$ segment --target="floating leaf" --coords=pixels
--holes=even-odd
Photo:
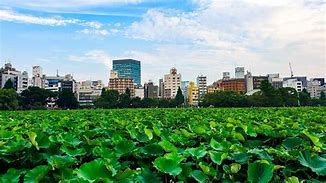
[[[38,166],[27,172],[27,173],[24,177],[24,183],[37,183],[41,181],[47,174],[49,170],[49,167],[45,165],[42,165]]]
[[[326,176],[326,159],[318,156],[317,155],[313,155],[308,151],[303,151],[305,152],[300,152],[299,159],[300,163],[304,166],[308,167],[314,172],[318,175],[325,176]]]
[[[185,150],[190,153],[192,156],[197,158],[198,159],[204,157],[207,153],[207,152],[204,147],[199,147],[195,148],[189,148]]]
[[[192,171],[191,175],[197,182],[202,183],[208,182],[208,178],[207,175],[205,175],[202,171],[198,170],[193,170],[195,171]]]
[[[273,175],[273,165],[269,164],[268,161],[257,161],[254,163],[249,164],[248,171],[248,175],[247,180],[252,183],[267,183],[272,179]]]
[[[156,159],[155,159],[154,163],[154,167],[158,169],[160,171],[164,173],[167,173],[173,176],[176,176],[180,174],[182,170],[182,169],[179,165],[178,161],[170,159],[164,157],[160,157]]]
[[[228,155],[227,153],[212,151],[209,152],[211,160],[215,163],[219,165],[221,165],[224,159],[225,159],[229,156]]]
[[[99,159],[86,163],[84,163],[84,164],[80,166],[80,168],[75,171],[78,177],[91,182],[95,181],[106,180],[110,180],[111,178],[111,174],[106,167],[103,161]]]

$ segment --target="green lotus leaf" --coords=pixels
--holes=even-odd
[[[241,165],[237,163],[233,163],[230,165],[230,169],[231,173],[233,173],[234,174],[239,172],[241,168]]]
[[[36,140],[37,134],[34,132],[28,132],[27,134],[29,138],[29,139],[31,142],[33,146],[35,146],[36,149],[39,150],[39,148],[38,144]]]
[[[303,152],[300,152],[299,159],[300,163],[304,166],[309,168],[318,175],[325,176],[326,176],[326,159],[318,156],[319,155],[313,155],[308,151],[307,150]]]
[[[69,156],[65,156],[53,155],[55,156],[50,156],[48,159],[49,164],[54,168],[63,168],[68,167],[75,164],[77,161],[78,160],[74,158]]]
[[[144,131],[150,141],[151,140],[153,139],[153,134],[151,130],[146,128],[145,127]]]
[[[122,141],[118,142],[114,148],[116,151],[118,155],[122,156],[131,152],[135,147],[135,143],[131,141]]]
[[[210,151],[209,154],[212,161],[218,165],[221,165],[224,159],[225,159],[229,156],[228,155],[227,153],[212,151]]]
[[[199,170],[196,170],[192,171],[191,175],[197,182],[202,183],[208,182],[208,176],[203,173],[203,172]]]
[[[178,151],[176,147],[170,142],[166,140],[164,140],[158,143],[166,152],[176,152]]]
[[[75,172],[77,175],[79,177],[90,182],[98,181],[111,180],[111,174],[107,168],[106,167],[103,161],[99,159],[95,160],[94,160],[88,163],[83,163],[85,164],[81,165],[79,169],[75,170]]]
[[[60,149],[60,150],[70,156],[76,157],[74,156],[81,156],[86,154],[87,153],[85,149],[83,148],[74,148],[68,147],[63,145]]]
[[[35,140],[36,140],[37,143],[39,148],[47,148],[49,147],[51,143],[48,137],[49,136],[47,136],[43,133],[38,133]]]
[[[24,183],[37,183],[41,181],[41,180],[45,178],[45,177],[49,171],[49,167],[46,165],[42,165],[38,166],[27,172],[27,173],[24,177]]]
[[[206,163],[205,162],[201,162],[200,161],[199,166],[205,174],[210,176],[215,177],[217,176],[217,172],[216,169],[215,169],[211,167]]]
[[[63,144],[69,145],[73,147],[77,147],[78,145],[82,143],[83,142],[79,140],[74,134],[70,133],[66,133],[66,134],[60,136],[59,138],[60,140],[58,141],[65,143]]]
[[[156,158],[154,162],[154,167],[160,171],[164,173],[167,173],[173,176],[177,176],[178,175],[182,172],[182,168],[179,165],[178,161],[170,159],[163,157],[158,157],[160,158]]]
[[[299,179],[297,177],[293,176],[289,177],[283,182],[288,183],[300,183]]]
[[[0,176],[0,182],[5,183],[15,183],[19,182],[20,177],[23,172],[21,170],[17,170],[12,168],[10,168],[5,174]]]
[[[207,152],[203,146],[195,148],[189,148],[185,150],[188,152],[194,157],[198,159],[204,157],[207,153]]]
[[[273,175],[273,170],[274,166],[270,164],[269,163],[269,162],[265,160],[260,160],[262,161],[258,161],[249,164],[247,175],[247,180],[252,183],[267,183],[272,179]]]
[[[157,183],[162,182],[161,178],[156,174],[148,169],[144,169],[140,175],[136,177],[137,182],[142,183]]]
[[[164,155],[165,158],[170,159],[178,163],[178,164],[182,162],[185,158],[181,155],[175,152],[171,152],[173,153],[168,153]]]
[[[145,154],[154,155],[154,156],[161,155],[164,153],[163,148],[159,145],[155,143],[156,144],[151,144],[147,145],[140,150]]]
[[[292,149],[303,144],[304,140],[298,137],[288,137],[290,138],[285,138],[287,139],[283,140],[282,144],[284,147],[288,149]]]
[[[304,130],[303,132],[308,138],[309,136],[309,138],[313,143],[315,146],[320,147],[321,147],[322,149],[323,145],[320,141],[319,137],[312,134],[307,131],[309,130]]]
[[[237,153],[232,153],[231,155],[232,159],[236,161],[238,163],[242,164],[246,164],[249,160],[251,156],[252,155],[248,153],[244,153],[236,152]]]
[[[214,150],[219,151],[227,151],[225,150],[229,149],[229,143],[226,141],[218,142],[214,139],[212,138],[210,142],[210,148],[211,146]]]
[[[136,175],[137,171],[129,169],[128,167],[127,169],[126,169],[123,171],[118,173],[115,177],[119,180],[129,179],[134,177]]]

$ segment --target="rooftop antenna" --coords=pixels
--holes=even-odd
[[[293,78],[293,72],[291,62],[289,62],[289,65],[291,74],[291,78]]]

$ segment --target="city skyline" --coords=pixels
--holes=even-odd
[[[174,0],[167,2],[155,0],[132,0],[124,1],[114,0],[92,1],[58,1],[45,4],[40,1],[32,1],[2,0],[0,4],[0,31],[1,41],[0,54],[1,66],[8,58],[18,70],[27,70],[31,76],[31,66],[40,65],[48,75],[55,75],[58,68],[61,74],[71,73],[78,81],[102,79],[106,85],[113,59],[131,58],[142,61],[142,83],[152,80],[157,84],[159,79],[173,67],[177,68],[182,75],[183,80],[195,81],[196,77],[201,74],[206,75],[209,84],[222,77],[222,72],[230,72],[234,77],[234,66],[243,66],[255,75],[265,75],[269,73],[279,73],[283,77],[290,76],[289,62],[291,61],[295,76],[326,77],[325,19],[322,19],[326,9],[326,4],[322,1],[317,0],[281,1],[259,1],[251,0],[231,1],[187,0],[178,1]]]

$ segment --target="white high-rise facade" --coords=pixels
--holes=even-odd
[[[245,67],[236,67],[235,70],[235,78],[244,78],[245,73],[244,68]]]
[[[298,81],[297,79],[289,79],[285,81],[283,81],[283,87],[286,88],[286,87],[293,88],[298,92],[301,92],[303,89],[303,85],[302,81]]]
[[[204,97],[206,95],[207,91],[207,77],[203,75],[201,75],[197,77],[197,85],[199,93],[199,97],[200,99]]]
[[[176,68],[172,68],[169,74],[164,75],[164,94],[165,94],[164,98],[175,98],[176,95],[179,87],[181,87],[181,76],[180,72],[178,75]]]
[[[28,88],[28,74],[25,70],[22,74],[22,72],[17,70],[13,67],[12,68],[12,64],[8,63],[6,63],[0,70],[0,88],[3,88],[5,84],[10,78],[11,82],[12,80],[13,86],[16,90],[19,93]]]
[[[43,69],[39,66],[33,66],[33,74],[32,81],[32,85],[35,87],[43,88],[42,70]]]

